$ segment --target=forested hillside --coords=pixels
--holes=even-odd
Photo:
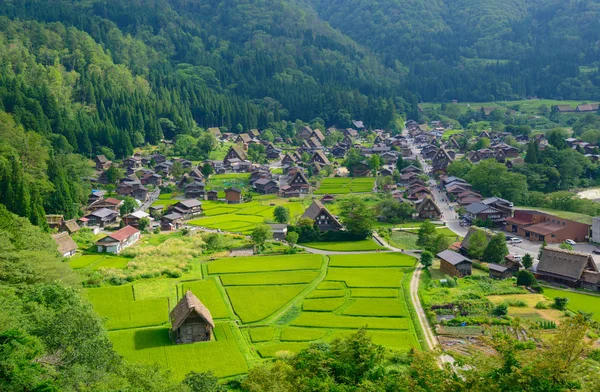
[[[405,79],[408,88],[426,101],[455,99],[477,101],[489,101],[531,96],[566,99],[597,99],[600,95],[600,76],[598,72],[600,28],[600,3],[596,0],[474,0],[432,0],[428,1],[384,0],[375,3],[367,0],[311,0],[324,20],[330,21],[331,25],[382,56],[382,61],[389,66],[398,67],[398,61],[410,69]]]

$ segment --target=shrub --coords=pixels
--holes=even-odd
[[[501,303],[493,309],[492,314],[496,316],[506,316],[508,313],[508,305],[505,303]]]
[[[531,286],[531,289],[535,291],[536,293],[540,293],[540,294],[544,292],[544,291],[543,287],[536,283]]]
[[[527,305],[524,301],[520,300],[512,299],[511,300],[507,300],[502,303],[506,304],[507,306],[518,307],[527,307]]]
[[[176,268],[169,271],[168,275],[173,278],[178,278],[182,276],[182,270],[178,268]]]
[[[536,282],[535,278],[532,273],[526,270],[520,270],[517,276],[517,285],[522,286],[532,286]]]
[[[160,234],[160,226],[157,226],[153,231],[154,234]]]
[[[567,305],[569,301],[569,299],[565,297],[555,297],[554,300],[553,307],[558,310],[565,310]]]
[[[536,310],[537,309],[548,309],[548,306],[545,302],[541,301],[539,302],[535,305]]]
[[[588,358],[592,359],[598,362],[600,362],[600,349],[594,349],[593,351],[592,349],[588,355]]]

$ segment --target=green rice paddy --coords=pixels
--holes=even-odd
[[[364,239],[366,240],[354,241],[328,242],[316,242],[304,243],[301,245],[311,248],[330,251],[342,252],[365,251],[383,250],[387,250],[387,248],[381,246],[371,239]]]
[[[573,311],[580,311],[593,313],[593,318],[596,322],[600,322],[600,296],[561,290],[544,287],[544,295],[552,299],[556,297],[565,297],[569,299],[567,306],[567,308]]]
[[[415,259],[403,254],[387,252],[361,255],[347,254],[326,256],[311,254],[270,256],[228,257],[210,261],[201,261],[205,280],[181,281],[162,277],[152,281],[136,282],[131,285],[101,287],[85,290],[85,294],[99,314],[105,318],[110,338],[116,350],[130,362],[145,364],[155,363],[171,371],[172,377],[179,380],[191,371],[213,371],[220,379],[246,373],[249,365],[275,356],[282,351],[296,352],[317,341],[328,342],[336,338],[344,337],[364,326],[374,341],[388,347],[404,351],[412,347],[420,348],[402,284],[415,264]],[[176,345],[169,338],[169,310],[175,306],[176,298],[180,298],[188,290],[192,291],[209,310],[216,325],[213,341]]]
[[[342,194],[357,193],[372,192],[375,182],[375,178],[371,177],[359,177],[355,178],[349,177],[335,177],[331,178],[325,178],[321,183],[318,189],[313,193],[318,195],[329,194]]]

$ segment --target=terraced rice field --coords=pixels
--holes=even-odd
[[[325,178],[321,183],[318,189],[313,193],[318,194],[338,194],[359,193],[372,192],[375,182],[375,178],[371,177],[359,177],[355,178],[349,177],[335,177],[331,178]]]
[[[180,380],[191,371],[211,371],[221,378],[244,374],[249,364],[272,357],[281,351],[297,352],[315,341],[328,341],[346,336],[364,327],[375,342],[396,349],[405,351],[412,347],[420,348],[402,284],[415,265],[415,259],[403,254],[379,253],[376,259],[355,254],[326,256],[310,254],[275,256],[229,257],[206,262],[201,268],[204,272],[204,280],[175,282],[169,289],[169,278],[157,278],[154,295],[147,282],[85,290],[85,294],[99,314],[106,318],[110,338],[116,350],[129,361],[145,364],[156,363],[172,371],[173,378]],[[175,305],[173,296],[181,297],[187,290],[191,290],[209,310],[216,324],[213,341],[181,345],[174,345],[169,338],[169,309]],[[140,286],[143,299],[136,299],[136,286]]]
[[[359,241],[352,241],[330,242],[316,242],[304,243],[301,245],[316,249],[331,251],[342,252],[367,251],[382,250],[387,250],[387,248],[381,246],[371,239],[367,239]]]
[[[217,323],[214,332],[216,341],[176,345],[169,338],[169,327],[165,327],[138,329],[110,332],[109,336],[116,351],[131,361],[146,364],[156,363],[165,368],[170,370],[174,379],[181,380],[191,371],[212,371],[217,377],[227,377],[246,373],[248,368],[246,361],[236,342],[234,328],[228,323]]]

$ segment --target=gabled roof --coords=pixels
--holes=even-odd
[[[229,188],[224,190],[225,194],[226,193],[231,191],[236,193],[240,193],[242,192],[241,189],[240,189],[236,187],[231,187]]]
[[[239,138],[245,143],[249,143],[252,139],[247,133],[241,133],[243,134],[239,134]]]
[[[137,233],[139,233],[139,230],[133,227],[128,225],[117,231],[106,236],[118,241],[122,241],[128,238]]]
[[[199,200],[195,199],[186,199],[188,200],[184,200],[177,203],[177,205],[181,205],[188,208],[194,208],[202,205],[202,204]]]
[[[558,248],[550,248],[546,247],[542,251],[539,263],[538,263],[536,272],[543,275],[547,275],[559,277],[570,280],[575,281],[579,280],[585,270],[596,272],[599,271],[591,255],[583,253],[565,250]]]
[[[469,213],[476,215],[482,213],[490,213],[501,212],[495,208],[491,207],[490,206],[480,202],[475,202],[477,203],[473,203],[466,207],[466,211]]]
[[[441,214],[441,211],[437,205],[434,201],[430,196],[427,196],[419,202],[417,206],[416,211],[418,213],[420,213],[426,205],[433,205],[438,214]]]
[[[246,160],[247,158],[247,156],[245,152],[242,147],[238,146],[231,146],[231,150],[235,151],[236,155],[238,156],[240,160]]]
[[[439,258],[455,266],[463,262],[473,263],[472,262],[469,258],[468,258],[456,252],[454,252],[449,250],[445,250],[435,255]]]
[[[312,135],[313,135],[321,142],[323,141],[325,137],[323,136],[322,132],[318,129],[314,129]]]
[[[80,230],[80,227],[74,219],[71,219],[64,222],[64,225],[70,233],[73,233]]]
[[[318,199],[314,199],[312,204],[306,209],[301,218],[307,218],[315,220],[321,213],[327,214],[332,221],[336,224],[342,227],[342,225],[329,211]]]
[[[56,234],[52,236],[53,240],[57,243],[59,253],[64,254],[72,251],[77,249],[78,247],[77,245],[67,232],[61,232],[63,233]]]
[[[101,208],[89,214],[90,216],[94,216],[99,218],[103,218],[108,216],[111,215],[116,214],[116,212],[110,209],[105,208]]]
[[[163,216],[161,219],[169,220],[170,221],[182,219],[183,217],[181,214],[173,212],[173,213],[168,214]]]
[[[173,330],[178,329],[188,316],[194,312],[198,315],[214,328],[214,324],[211,313],[204,305],[191,291],[187,291],[183,297],[173,309],[169,315]]]
[[[97,161],[101,163],[106,163],[110,162],[106,157],[105,155],[97,155],[96,158]]]

